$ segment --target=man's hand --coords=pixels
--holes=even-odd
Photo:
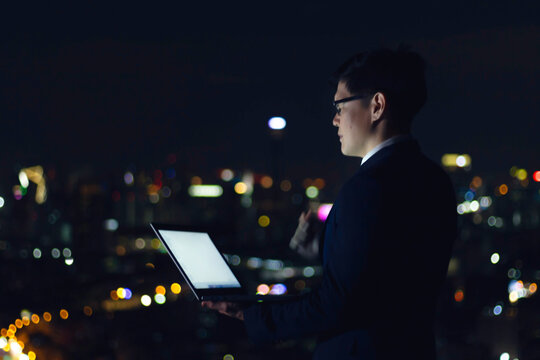
[[[299,218],[298,222],[298,226],[293,236],[290,241],[289,246],[292,249],[298,252],[302,256],[308,259],[313,259],[317,257],[319,252],[318,245],[318,240],[315,236],[315,238],[308,239],[308,229],[310,225],[309,220],[312,214],[311,209],[309,209],[307,213],[302,212]]]
[[[237,303],[227,302],[221,302],[203,301],[201,304],[202,307],[204,307],[215,310],[223,314],[244,321],[244,316],[243,312],[240,307]]]

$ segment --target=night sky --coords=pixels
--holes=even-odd
[[[238,9],[223,5],[187,5],[181,8],[71,8],[56,12],[51,9],[6,13],[0,59],[1,165],[9,173],[18,166],[42,165],[75,168],[87,164],[97,168],[124,169],[131,164],[150,167],[164,162],[168,153],[177,153],[181,162],[191,158],[191,165],[200,168],[228,167],[270,171],[271,138],[266,123],[270,116],[284,116],[289,123],[280,142],[284,170],[320,177],[333,168],[357,166],[360,160],[341,156],[337,131],[331,124],[333,90],[328,83],[329,75],[347,58],[357,52],[380,46],[396,47],[401,43],[409,44],[427,59],[428,102],[415,119],[413,132],[425,153],[437,162],[445,152],[470,153],[475,172],[506,173],[513,164],[538,171],[540,148],[540,89],[540,6],[534,1],[493,2],[481,1],[472,3],[379,3],[284,5],[271,3]]]

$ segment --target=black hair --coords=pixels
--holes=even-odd
[[[352,95],[373,95],[377,92],[382,92],[387,100],[388,120],[400,129],[409,129],[413,118],[426,102],[427,96],[425,77],[426,61],[417,53],[410,51],[408,46],[402,45],[396,50],[384,48],[356,54],[340,66],[330,79],[331,83],[335,86],[340,82],[344,82],[347,89]],[[373,96],[368,96],[363,102],[364,106],[368,105]]]

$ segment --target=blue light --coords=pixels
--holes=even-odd
[[[124,299],[130,299],[132,296],[132,291],[128,288],[126,288],[124,289],[125,293]]]
[[[465,195],[465,200],[470,201],[472,201],[473,200],[475,195],[474,192],[470,191],[467,191]]]
[[[270,294],[275,295],[282,295],[286,293],[287,291],[287,289],[285,285],[280,283],[273,285],[270,291]]]
[[[176,177],[176,172],[174,168],[168,168],[165,173],[167,178],[170,179],[172,179]]]
[[[269,127],[274,130],[280,130],[285,128],[286,126],[286,122],[284,118],[280,117],[273,117],[269,119],[268,124]]]

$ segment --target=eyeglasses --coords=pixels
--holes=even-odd
[[[368,97],[369,95],[356,95],[354,96],[353,96],[345,98],[335,101],[332,102],[333,105],[337,114],[340,115],[341,113],[341,108],[337,105],[339,104],[351,101]]]

